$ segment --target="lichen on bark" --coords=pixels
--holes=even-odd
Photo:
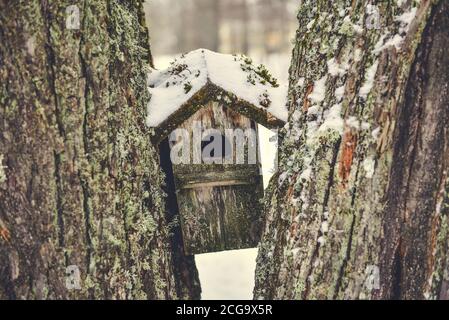
[[[298,299],[442,298],[441,287],[447,288],[447,253],[446,216],[432,204],[441,203],[441,184],[447,172],[448,132],[445,128],[448,114],[447,67],[441,45],[449,39],[447,31],[447,1],[400,1],[384,2],[362,1],[323,1],[302,1],[298,16],[299,23],[290,71],[289,103],[290,115],[280,153],[279,171],[272,180],[266,198],[266,230],[259,249],[256,273],[255,298]],[[412,180],[408,181],[395,172],[404,172],[405,162],[417,160],[414,167],[405,170]],[[420,201],[426,202],[428,206],[417,206],[416,212],[405,209]],[[440,279],[438,289],[428,287],[433,279]],[[413,83],[420,83],[422,90],[414,95]],[[425,141],[427,147],[421,147],[415,141]],[[393,198],[395,186],[400,194]],[[340,110],[340,119],[335,116],[335,110]]]
[[[162,189],[163,180],[156,148],[152,145],[144,120],[149,95],[146,88],[146,76],[152,64],[151,55],[141,1],[62,1],[23,1],[14,5],[6,1],[0,2],[0,114],[0,153],[4,155],[3,165],[6,169],[6,179],[0,187],[0,221],[10,232],[10,242],[0,240],[0,298],[39,298],[167,299],[199,297],[191,288],[184,288],[178,273],[191,271],[173,269],[173,255],[178,254],[172,247],[169,228],[165,215],[165,195]],[[81,290],[69,290],[66,286],[66,266],[77,265],[81,275]],[[69,29],[66,23],[66,7],[76,4],[80,13],[80,29]],[[199,285],[196,277],[192,282],[194,287]]]

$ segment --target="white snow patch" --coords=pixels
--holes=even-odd
[[[312,167],[311,169],[312,159],[313,159],[311,155],[309,155],[304,158],[303,168],[300,177],[300,179],[305,181],[309,181],[312,173]],[[307,200],[305,199],[301,199],[305,201]]]
[[[359,96],[365,100],[372,89],[374,82],[374,81],[378,66],[378,60],[376,60],[371,67],[369,67],[367,71],[365,76],[365,80],[361,88],[360,87]]]
[[[378,43],[376,43],[375,49],[372,51],[376,54],[392,46],[394,46],[398,52],[401,48],[401,45],[404,39],[404,38],[399,35],[400,34],[395,34],[394,36],[389,39],[386,43],[380,46],[378,46],[380,41],[380,39]],[[381,40],[383,41],[383,39],[381,36]]]
[[[288,176],[288,173],[287,172],[283,172],[279,175],[278,182],[279,186],[281,186]]]
[[[353,129],[358,130],[360,129],[360,122],[357,117],[353,116],[351,116],[345,121],[347,126]]]
[[[297,82],[296,86],[300,88],[302,88],[304,85],[305,78],[304,77],[300,77]]]
[[[297,254],[298,254],[300,249],[298,248],[293,248],[291,251],[293,255],[293,256],[297,256]]]
[[[379,52],[383,50],[384,41],[388,34],[386,33],[385,33],[381,35],[379,39],[376,43],[374,47],[373,52],[374,54],[378,54]]]
[[[361,128],[362,130],[366,130],[370,129],[371,126],[370,123],[366,122],[367,121],[362,121],[361,124]]]
[[[395,21],[397,21],[401,23],[400,32],[401,34],[408,31],[410,25],[416,15],[417,9],[416,7],[412,7],[409,12],[405,12],[399,16],[395,17]]]
[[[317,120],[313,121],[308,121],[307,124],[307,144],[312,145],[314,145],[316,141],[315,141],[317,137],[317,134],[316,134],[319,127],[319,124]]]
[[[354,61],[357,62],[361,61],[362,57],[362,50],[360,48],[356,48],[354,51]]]
[[[311,176],[311,174],[312,172],[310,167],[308,167],[302,171],[300,177],[301,180],[305,181],[309,181]]]
[[[363,166],[365,173],[365,177],[369,179],[370,179],[373,177],[375,168],[375,162],[373,157],[367,157],[363,162]]]
[[[341,116],[341,104],[336,104],[330,108],[325,115],[325,120],[321,125],[318,130],[318,132],[324,132],[328,130],[333,130],[341,134],[343,133],[343,120]]]
[[[328,71],[331,76],[340,76],[344,75],[347,71],[348,66],[339,64],[335,59],[336,58],[333,58],[327,61]]]
[[[396,34],[389,40],[387,42],[384,46],[386,48],[392,46],[394,46],[398,51],[400,48],[400,46],[403,40],[403,39],[400,35]]]
[[[387,32],[380,37],[374,48],[373,53],[377,54],[386,49],[393,46],[399,51],[401,49],[401,45],[405,37],[405,35],[408,31],[411,24],[416,15],[417,7],[413,7],[407,12],[395,17],[394,20],[399,23],[399,34],[392,35]],[[385,42],[386,37],[388,40]]]
[[[364,30],[365,29],[357,24],[353,24],[353,27],[356,34],[362,34]]]
[[[341,86],[336,88],[335,92],[335,96],[338,101],[340,102],[343,98],[345,91],[345,85],[343,85]]]
[[[372,137],[377,140],[379,136],[380,130],[380,126],[376,128],[371,132]]]
[[[343,20],[342,24],[341,29],[348,29],[352,28],[353,31],[357,34],[359,34],[363,33],[363,27],[359,26],[360,25],[353,23],[351,20],[351,18],[348,14]]]
[[[292,197],[290,200],[291,205],[295,207],[299,207],[299,199],[297,198]],[[299,216],[295,217],[294,221],[298,218],[298,217]]]
[[[297,121],[299,121],[301,117],[301,112],[299,110],[295,110],[292,114],[291,116],[292,120]]]
[[[328,233],[329,229],[329,223],[327,221],[323,221],[321,225],[321,232],[325,234],[326,233]]]
[[[315,22],[316,20],[317,19],[312,19],[306,26],[307,30],[310,30]]]
[[[250,103],[265,110],[283,121],[287,121],[288,111],[286,106],[287,100],[287,86],[283,85],[276,87],[266,81],[252,70],[258,69],[246,62],[244,57],[217,53],[204,49],[199,49],[185,54],[173,61],[170,67],[161,71],[154,70],[148,77],[148,89],[151,94],[151,98],[148,107],[147,125],[151,127],[158,126],[192,97],[209,81],[225,90]],[[268,107],[263,106],[262,98],[265,93],[271,102]],[[248,82],[248,77],[254,79],[253,83]]]
[[[320,79],[314,82],[314,87],[312,92],[309,96],[310,100],[314,103],[319,103],[323,101],[325,97],[326,87],[325,83],[326,83],[327,78],[327,74]]]
[[[308,114],[311,115],[315,115],[319,113],[321,109],[319,105],[314,105],[310,107],[309,107],[307,111]]]

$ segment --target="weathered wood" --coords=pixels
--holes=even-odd
[[[177,168],[176,183],[179,189],[190,188],[194,185],[208,183],[218,186],[222,185],[223,182],[227,182],[234,181],[234,185],[251,184],[255,183],[254,179],[260,177],[260,169],[259,165],[245,165],[244,168],[240,165],[213,165],[202,164],[204,165],[194,166],[194,168],[190,165],[183,165],[181,169]]]
[[[260,163],[252,164],[247,164],[249,148],[246,144],[245,153],[245,164],[173,164],[173,170],[177,192],[177,196],[183,234],[184,248],[186,255],[225,250],[247,248],[256,246],[260,238],[262,222],[261,207],[259,201],[263,196],[263,186]],[[229,108],[215,102],[210,102],[179,126],[192,133],[194,123],[200,123],[203,129],[218,129],[224,133],[224,129],[235,128],[256,130],[255,122]],[[194,146],[190,148],[191,159],[194,159]],[[233,160],[235,158],[236,148],[234,148]]]
[[[260,239],[262,220],[262,210],[259,201],[263,196],[260,179],[257,185],[226,186],[220,187],[212,186],[201,188],[184,189],[177,192],[177,197],[180,208],[181,220],[183,231],[184,250],[187,255],[203,253],[256,247]]]

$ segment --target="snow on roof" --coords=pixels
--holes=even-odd
[[[199,49],[183,55],[172,62],[170,67],[164,70],[154,70],[148,77],[148,88],[152,96],[148,106],[147,126],[157,127],[191,98],[210,81],[212,83],[226,91],[235,95],[239,98],[267,111],[275,117],[286,122],[288,114],[286,105],[287,97],[287,87],[279,85],[263,65],[255,67],[250,59],[244,56],[221,54],[204,49]]]

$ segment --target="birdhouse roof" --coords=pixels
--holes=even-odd
[[[156,128],[156,134],[163,135],[162,140],[173,129],[210,101],[217,101],[259,123],[270,128],[282,126],[287,120],[288,113],[286,104],[287,92],[287,87],[279,84],[276,80],[263,65],[254,66],[250,58],[243,56],[220,54],[204,49],[199,49],[183,55],[172,62],[169,68],[162,70],[155,70],[148,76],[148,87],[151,97],[148,107],[147,125]]]

